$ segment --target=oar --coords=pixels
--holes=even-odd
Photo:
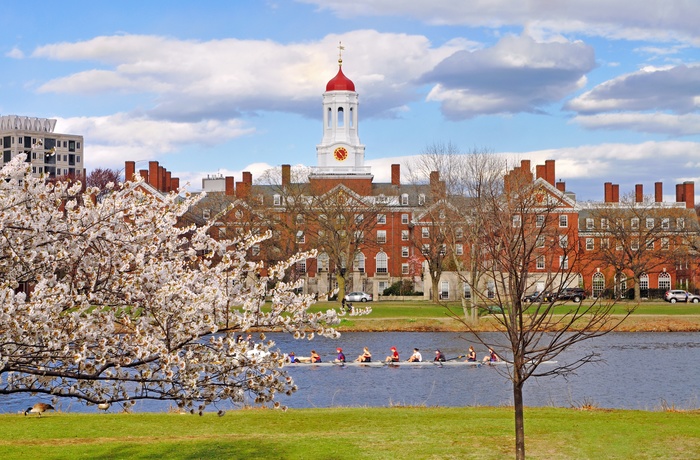
[[[443,363],[446,362],[456,360],[462,358],[463,358],[467,355],[461,355],[456,357],[448,359],[447,359],[444,361],[433,361],[433,364],[438,366],[441,367],[442,367]]]

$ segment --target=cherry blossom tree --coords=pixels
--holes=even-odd
[[[314,254],[299,254],[263,272],[259,263],[246,261],[245,251],[268,235],[242,237],[218,242],[207,234],[208,227],[178,226],[176,221],[198,199],[185,194],[150,195],[139,181],[117,185],[98,202],[95,187],[81,192],[81,183],[48,183],[42,178],[33,178],[20,156],[0,170],[0,394],[34,393],[81,399],[89,403],[123,403],[126,407],[141,399],[166,400],[195,411],[219,401],[280,405],[274,400],[276,393],[292,393],[296,388],[284,369],[284,357],[264,335],[254,346],[234,339],[253,327],[290,332],[298,338],[319,335],[338,337],[333,327],[339,320],[335,310],[317,313],[308,312],[312,298],[292,293],[297,284],[283,282],[285,272],[299,260]]]

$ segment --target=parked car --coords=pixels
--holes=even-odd
[[[373,300],[372,294],[370,294],[363,292],[358,291],[356,292],[351,292],[346,294],[344,298],[346,302],[367,302]]]
[[[682,302],[691,302],[696,303],[700,302],[700,296],[696,295],[684,290],[670,290],[665,292],[664,296],[664,300],[671,303]]]
[[[562,289],[558,292],[549,293],[544,297],[546,301],[551,301],[555,300],[559,301],[572,300],[577,303],[583,301],[587,296],[585,290],[581,288],[577,287],[568,287]]]
[[[522,301],[528,303],[539,302],[544,301],[547,296],[547,293],[545,292],[536,291],[536,292],[526,295],[522,298]]]

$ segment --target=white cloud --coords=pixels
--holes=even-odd
[[[19,49],[15,47],[9,51],[5,54],[6,57],[14,59],[23,59],[24,57],[24,53]]]
[[[639,71],[614,78],[599,85],[567,103],[564,108],[586,114],[625,110],[641,111],[646,110],[667,110],[679,113],[686,113],[697,110],[700,106],[700,65],[679,65],[661,68],[648,66]]]
[[[581,115],[574,117],[571,121],[589,129],[630,130],[640,132],[665,134],[671,136],[687,136],[700,134],[700,114],[690,114],[676,115],[664,113],[611,113],[609,114]]]
[[[535,0],[471,0],[466,6],[464,2],[449,0],[403,0],[398,8],[396,2],[376,0],[299,0],[334,12],[341,17],[388,16],[408,17],[436,25],[464,25],[474,27],[486,27],[519,26],[526,27],[533,36],[544,36],[560,33],[578,33],[590,36],[600,36],[615,39],[673,41],[700,44],[697,32],[697,25],[700,20],[700,9],[694,1],[678,0],[588,0],[547,1]]]
[[[459,51],[438,64],[434,69],[423,76],[422,81],[437,83],[428,96],[428,101],[441,101],[443,113],[450,119],[465,119],[482,114],[497,113],[536,112],[543,106],[560,100],[586,83],[585,74],[595,67],[594,53],[592,48],[580,42],[538,42],[527,36],[506,36],[491,48],[473,51]]]
[[[56,132],[81,133],[86,141],[85,152],[85,162],[88,169],[96,167],[108,167],[121,168],[125,159],[125,153],[128,152],[128,159],[139,160],[155,160],[186,145],[215,145],[240,136],[251,134],[254,130],[241,121],[233,120],[226,121],[208,120],[194,123],[156,120],[122,113],[118,113],[110,116],[95,117],[58,118]]]
[[[344,72],[363,90],[363,116],[394,110],[417,98],[414,80],[456,51],[477,48],[478,44],[462,39],[453,40],[434,48],[426,37],[419,35],[381,33],[371,30],[359,30],[340,35],[329,35],[316,42],[293,43],[286,45],[267,40],[248,40],[230,39],[203,41],[184,40],[155,36],[129,35],[97,37],[83,42],[51,44],[37,48],[31,56],[35,58],[97,62],[100,67],[86,70],[49,81],[39,87],[39,92],[82,94],[120,92],[152,94],[156,99],[156,105],[147,110],[155,118],[196,120],[204,118],[232,118],[245,112],[282,111],[318,117],[319,90],[334,76],[333,65],[329,60],[339,41],[353,44],[344,51]]]

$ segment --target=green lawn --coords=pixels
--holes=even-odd
[[[0,416],[0,449],[3,459],[37,458],[144,459],[215,458],[238,459],[499,459],[513,456],[513,408],[450,408],[394,407],[384,408],[299,409],[286,412],[266,410],[244,410],[229,412],[223,418],[209,412],[203,416],[168,414],[78,414],[50,413],[40,418],[12,414]],[[554,459],[593,459],[604,458],[627,459],[700,459],[700,412],[590,411],[556,408],[526,408],[526,452],[529,458]]]

